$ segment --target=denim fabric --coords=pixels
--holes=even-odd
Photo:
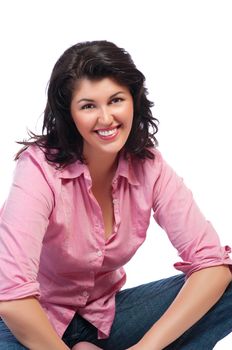
[[[20,344],[17,340],[12,334],[5,324],[0,317],[0,350],[27,350],[27,348]]]
[[[116,297],[116,312],[109,339],[97,340],[97,329],[87,321],[77,314],[74,317],[64,334],[63,339],[69,347],[81,341],[87,341],[91,342],[105,350],[124,350],[136,343],[144,334],[161,316],[172,302],[184,283],[184,274],[178,275],[132,288],[126,289],[119,292]],[[211,350],[217,342],[227,335],[232,331],[232,284],[231,282],[224,294],[218,302],[211,308],[206,315],[174,342],[165,348],[167,350]],[[27,348],[20,345],[7,329],[2,321],[0,324],[0,350],[22,350]]]
[[[63,337],[66,343],[71,346],[80,341],[89,341],[106,350],[124,350],[136,343],[144,334],[162,315],[171,303],[180,290],[184,283],[184,274],[174,276],[164,279],[121,291],[116,295],[116,314],[109,339],[103,340],[97,340],[97,333],[96,328],[78,315],[75,316],[66,331]],[[207,314],[173,343],[164,349],[168,350],[211,350],[217,342],[227,335],[232,331],[232,284],[231,282],[226,291],[217,304],[215,304]]]

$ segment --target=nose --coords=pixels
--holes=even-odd
[[[113,119],[114,119],[112,114],[108,108],[106,107],[102,107],[100,110],[98,120],[99,124],[101,124],[105,126],[109,126],[113,123]]]

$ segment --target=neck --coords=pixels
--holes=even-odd
[[[107,179],[111,183],[117,168],[118,154],[114,155],[115,156],[109,155],[97,155],[97,156],[93,154],[91,156],[87,158],[87,163],[93,183],[97,183],[101,182],[104,183],[105,181],[108,182]]]

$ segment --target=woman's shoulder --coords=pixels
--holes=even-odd
[[[151,147],[153,148],[149,148],[150,157],[147,157],[143,159],[137,158],[133,158],[132,163],[133,164],[135,168],[141,168],[145,170],[146,169],[152,169],[150,168],[157,169],[161,167],[164,160],[161,151],[156,148],[157,147]]]
[[[26,170],[30,171],[30,169],[35,168],[39,170],[45,177],[48,176],[56,176],[56,175],[58,171],[56,165],[57,164],[53,164],[46,159],[45,150],[42,148],[36,145],[30,145],[24,149],[20,154],[17,161],[17,167],[21,167],[22,168],[26,171]]]
[[[38,159],[39,161],[43,161],[45,156],[44,154],[44,150],[40,147],[35,144],[30,144],[32,145],[26,146],[21,150],[19,155],[18,158],[20,160],[27,157],[32,157],[34,159]]]
[[[150,183],[155,181],[157,177],[159,177],[162,171],[164,161],[163,158],[162,153],[158,149],[154,147],[155,148],[149,148],[150,153],[151,157],[142,159],[134,157],[131,159],[130,166],[132,167],[131,170],[136,178],[140,184]]]
[[[24,166],[31,167],[35,167],[39,169],[45,177],[56,179],[54,178],[73,178],[80,174],[79,173],[83,172],[83,168],[85,168],[84,164],[83,164],[78,160],[63,167],[58,163],[53,162],[49,160],[49,156],[57,150],[49,150],[49,154],[45,148],[40,147],[36,145],[30,145],[22,151],[18,159],[18,163],[24,163]]]

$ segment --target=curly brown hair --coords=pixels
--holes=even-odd
[[[29,133],[30,137],[29,141],[19,142],[25,146],[16,154],[16,159],[30,145],[34,144],[40,147],[43,151],[48,161],[54,163],[59,167],[64,167],[78,160],[84,162],[83,153],[83,140],[72,119],[70,111],[70,107],[73,93],[77,82],[82,78],[87,78],[93,80],[98,80],[102,78],[108,77],[112,78],[120,84],[128,88],[133,98],[134,110],[132,129],[124,147],[125,154],[130,154],[139,158],[154,158],[154,153],[148,149],[158,145],[155,135],[158,130],[158,120],[153,117],[151,110],[153,102],[149,101],[147,97],[148,92],[145,86],[145,77],[136,67],[129,53],[109,41],[102,40],[100,41],[92,41],[82,42],[72,46],[65,51],[55,64],[49,81],[47,95],[47,103],[44,112],[44,117],[42,131],[42,135],[37,135],[31,132]]]

